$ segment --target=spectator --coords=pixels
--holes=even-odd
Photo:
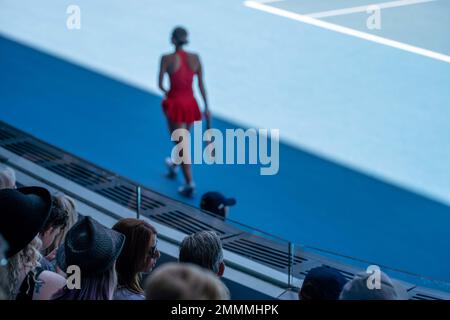
[[[220,277],[224,274],[225,266],[223,259],[223,253],[221,241],[215,232],[211,231],[201,231],[188,236],[183,240],[180,247],[179,260],[181,262],[192,263],[204,268],[210,270]]]
[[[346,284],[343,289],[340,296],[340,300],[400,300],[399,291],[395,287],[388,276],[382,272],[380,273],[381,289],[374,288],[369,290],[368,281],[372,274],[363,272],[355,276],[355,278]]]
[[[60,234],[61,230],[65,228],[69,219],[68,212],[65,208],[64,195],[57,195],[52,197],[52,206],[50,214],[44,225],[44,226],[39,235],[42,243],[41,253],[45,253],[49,247],[53,245],[55,238]],[[53,260],[56,252],[56,250],[54,250],[45,257],[43,255],[40,260],[41,267],[45,270],[55,271],[55,267],[53,265],[50,261]]]
[[[8,282],[7,294],[9,299],[26,300],[48,300],[54,293],[65,285],[65,279],[58,274],[48,271],[43,270],[39,265],[41,241],[38,236],[40,230],[41,230],[50,214],[51,206],[51,196],[47,189],[37,187],[28,187],[15,190],[9,189],[0,190],[0,231],[9,245],[6,256],[8,260],[7,265]]]
[[[115,270],[115,263],[121,251],[125,241],[125,236],[115,231],[105,227],[90,217],[88,216],[80,219],[68,232],[63,246],[60,247],[57,254],[58,265],[64,270],[69,266],[74,265],[79,266],[81,274],[80,289],[69,289],[67,285],[54,296],[54,300],[111,300],[117,285],[117,278]]]
[[[70,197],[63,194],[58,195],[54,196],[54,204],[56,208],[60,211],[65,212],[67,216],[67,220],[65,224],[61,229],[59,233],[55,237],[53,243],[44,251],[46,257],[48,261],[52,263],[53,267],[56,264],[55,257],[57,249],[63,244],[67,233],[73,226],[77,222],[78,218],[78,213],[76,209],[76,205],[74,200]]]
[[[14,170],[9,167],[2,165],[0,165],[0,190],[3,189],[15,189],[16,187],[16,179]]]
[[[339,300],[339,296],[343,288],[347,281],[343,275],[338,271],[332,268],[322,266],[310,270],[306,276],[300,291],[299,292],[299,300]]]
[[[212,273],[208,270],[203,269],[195,265],[189,264],[167,263],[155,270],[148,278],[145,285],[145,294],[147,300],[229,300],[230,296],[228,288]]]
[[[233,198],[226,198],[223,194],[216,192],[207,192],[202,196],[200,206],[201,209],[211,212],[225,220],[229,212],[229,207],[236,205],[236,200]]]
[[[131,218],[127,218],[121,220],[114,225],[112,229],[125,235],[125,242],[124,247],[116,263],[116,269],[118,277],[118,285],[114,297],[115,300],[145,300],[144,291],[141,284],[142,278],[142,273],[148,273],[153,269],[160,256],[157,246],[157,233],[155,228],[147,222],[140,220]]]

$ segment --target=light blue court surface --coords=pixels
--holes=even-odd
[[[449,120],[450,90],[450,63],[336,32],[245,6],[242,1],[77,1],[82,13],[82,30],[70,31],[66,28],[66,7],[74,1],[24,1],[2,0],[0,4],[0,64],[0,118],[51,143],[175,198],[177,183],[164,178],[163,160],[171,148],[160,106],[160,95],[156,87],[156,75],[160,53],[170,50],[168,40],[170,31],[177,23],[187,26],[191,33],[190,49],[200,53],[206,70],[206,80],[215,126],[222,130],[237,127],[279,128],[283,143],[280,148],[280,173],[272,177],[261,177],[256,166],[194,166],[194,172],[199,194],[214,189],[236,197],[239,205],[231,211],[231,218],[290,240],[433,278],[450,281],[450,206],[450,127]],[[450,8],[446,0],[382,9],[382,30],[364,31],[366,14],[358,13],[328,17],[323,20],[445,55],[449,55],[449,19],[441,14]],[[367,1],[319,1],[298,1],[266,3],[296,13],[307,14],[366,5]],[[199,197],[189,203],[198,205]]]
[[[330,0],[326,1],[306,0],[291,0],[289,1],[279,1],[268,3],[270,6],[301,14],[320,17],[321,20],[371,34],[376,35],[407,44],[445,54],[450,56],[450,42],[447,37],[450,26],[450,1],[442,0],[412,0],[392,1],[354,0],[340,1]],[[375,12],[371,11],[367,12],[367,6],[376,4],[380,5],[380,29],[368,29],[367,20]],[[383,6],[392,6],[383,9]]]

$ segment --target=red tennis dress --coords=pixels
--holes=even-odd
[[[201,120],[202,116],[197,102],[194,96],[192,87],[193,79],[195,74],[189,66],[187,53],[184,51],[178,51],[177,54],[180,60],[180,67],[173,73],[169,75],[170,79],[170,89],[166,97],[162,102],[163,109],[167,117],[171,122],[178,123],[185,123],[189,124]]]

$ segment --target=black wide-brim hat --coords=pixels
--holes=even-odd
[[[89,216],[84,216],[68,231],[63,245],[58,249],[56,257],[58,267],[63,271],[66,272],[68,266],[75,265],[79,267],[82,275],[94,275],[103,273],[111,268],[119,256],[125,241],[125,236],[118,232],[104,226]]]
[[[52,203],[52,198],[50,193],[47,189],[40,187],[25,187],[16,189],[6,189],[0,190],[0,232],[10,246],[6,253],[7,258],[12,257],[23,249],[39,234],[50,214]]]

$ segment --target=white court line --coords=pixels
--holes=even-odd
[[[368,5],[348,8],[333,10],[307,14],[306,15],[310,17],[317,18],[321,18],[335,16],[343,15],[362,12],[367,12],[368,9],[372,7],[376,7],[380,9],[392,8],[397,7],[424,3],[436,1],[437,0],[398,0],[400,1],[395,1],[380,3],[376,3]]]
[[[256,2],[264,4],[271,3],[280,2],[287,1],[285,0],[255,0]]]
[[[264,4],[259,3],[255,1],[245,1],[244,5],[248,7],[301,22],[312,25],[329,30],[352,36],[370,41],[388,46],[434,59],[449,63],[450,63],[450,56],[414,46],[406,44],[393,40],[374,35],[338,25],[320,20],[315,18],[300,14],[281,9]]]

